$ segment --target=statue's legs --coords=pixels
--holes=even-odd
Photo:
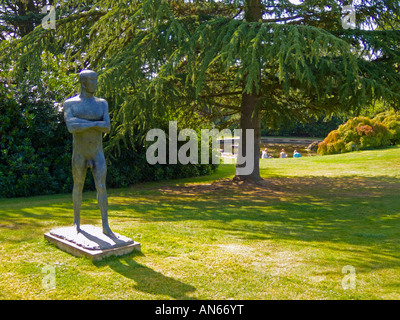
[[[73,196],[74,220],[74,225],[79,233],[80,230],[80,211],[82,200],[82,192],[84,184],[87,169],[86,165],[86,161],[83,157],[79,155],[73,154],[72,159],[72,167],[73,179],[74,183],[72,196]]]
[[[108,221],[108,200],[106,188],[106,171],[107,173],[106,163],[103,152],[99,152],[96,156],[93,162],[94,162],[92,170],[93,175],[97,192],[97,196],[98,204],[100,209],[102,220],[103,233],[109,236],[114,236],[109,226]]]

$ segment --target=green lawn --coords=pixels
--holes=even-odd
[[[53,228],[71,225],[73,216],[71,194],[0,200],[0,299],[400,299],[400,146],[389,149],[320,157],[305,157],[298,159],[261,159],[261,173],[267,182],[265,186],[237,185],[226,181],[234,175],[234,165],[222,165],[213,176],[158,183],[147,183],[130,188],[109,190],[110,223],[113,230],[141,242],[143,252],[120,257],[112,257],[99,262],[74,257],[61,251],[44,240],[43,234]],[[100,216],[93,191],[84,194],[84,203],[82,209],[82,223],[100,225]],[[42,285],[44,266],[55,267],[56,289],[46,291]],[[355,288],[344,290],[342,268],[348,265],[355,267]]]

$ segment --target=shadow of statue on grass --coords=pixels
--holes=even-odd
[[[111,257],[101,261],[95,262],[93,263],[97,266],[101,266],[108,265],[111,269],[125,277],[134,281],[132,288],[136,290],[154,295],[160,295],[169,296],[174,299],[181,300],[193,300],[197,299],[186,295],[189,293],[195,291],[195,287],[174,279],[152,269],[142,264],[138,263],[134,260],[134,256],[144,256],[139,252],[137,253],[132,253],[128,255],[120,257]]]

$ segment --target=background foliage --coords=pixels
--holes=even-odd
[[[277,128],[271,128],[266,125],[262,126],[261,133],[262,136],[277,136],[290,137],[288,136],[297,137],[313,137],[318,138],[327,136],[329,133],[347,120],[349,116],[344,114],[342,115],[336,115],[329,117],[323,115],[318,117],[314,117],[309,119],[305,122],[296,121],[288,122],[281,123]]]
[[[327,137],[319,144],[318,151],[321,155],[343,153],[359,150],[381,148],[400,143],[400,113],[393,111],[386,111],[376,115],[373,119],[363,116],[356,117],[349,120],[344,124],[329,133]]]
[[[39,25],[25,36],[18,18],[8,22],[16,29],[13,45],[0,48],[0,62],[6,66],[17,56],[16,75],[21,76],[26,68],[33,79],[41,63],[40,54],[44,50],[63,55],[79,69],[89,67],[98,71],[101,82],[99,95],[107,98],[113,106],[114,130],[111,134],[110,144],[121,144],[115,148],[122,148],[128,138],[134,144],[142,138],[137,133],[153,127],[158,119],[165,119],[174,113],[189,127],[194,128],[199,122],[192,120],[201,115],[203,121],[217,122],[222,126],[230,126],[222,118],[240,122],[241,129],[253,129],[255,133],[254,150],[258,155],[261,122],[269,128],[278,128],[287,123],[294,123],[336,113],[357,111],[379,100],[392,101],[393,107],[400,108],[399,46],[400,32],[398,28],[400,8],[398,1],[373,0],[360,1],[354,4],[357,16],[355,29],[345,29],[341,22],[345,6],[351,3],[346,0],[303,1],[298,4],[287,1],[260,0],[186,1],[164,0],[127,1],[115,0],[72,0],[56,2],[57,26],[55,30],[45,30]],[[37,13],[38,0],[26,0],[33,10],[25,10],[26,18],[31,13]],[[252,180],[259,180],[258,164],[255,160]]]
[[[0,94],[0,142],[1,146],[0,163],[0,196],[7,197],[24,196],[70,191],[72,177],[70,167],[71,141],[70,136],[65,127],[62,115],[54,105],[54,93],[47,88],[41,88],[24,83],[24,85],[14,86],[2,86]]]
[[[63,117],[62,103],[65,98],[74,94],[77,89],[77,74],[70,71],[74,66],[66,62],[62,56],[54,56],[48,53],[43,53],[40,77],[35,83],[26,76],[16,84],[11,73],[2,72],[0,98],[0,197],[14,197],[66,192],[71,192],[73,184],[71,168],[72,136],[67,130]],[[180,165],[148,165],[145,155],[145,144],[140,140],[126,139],[124,147],[119,149],[110,147],[110,136],[106,136],[104,140],[106,157],[108,164],[107,187],[125,187],[138,182],[164,180],[209,174],[215,169],[215,165],[202,165],[198,164]],[[85,183],[85,190],[94,190],[94,183],[91,173],[88,172]],[[145,132],[139,128],[135,128],[134,132],[137,137],[143,138]],[[158,127],[162,128],[166,120],[158,120]],[[109,106],[112,111],[114,106]]]
[[[329,126],[320,119],[339,113],[360,112],[377,101],[390,101],[393,108],[400,109],[400,44],[400,5],[398,1],[367,0],[354,3],[357,16],[355,29],[344,29],[341,22],[344,6],[351,3],[346,0],[304,1],[296,5],[289,1],[260,0],[186,1],[164,0],[125,1],[119,0],[23,0],[16,1],[0,0],[0,34],[3,40],[0,46],[0,68],[12,74],[12,82],[23,95],[14,97],[19,109],[16,114],[50,114],[55,118],[63,99],[78,92],[75,74],[84,68],[91,68],[99,73],[99,96],[106,98],[109,103],[113,130],[105,139],[106,154],[110,165],[110,186],[121,186],[143,180],[169,178],[177,174],[200,174],[209,170],[196,165],[183,168],[166,166],[145,167],[144,161],[145,133],[152,128],[166,128],[169,120],[178,120],[181,126],[189,128],[206,127],[216,123],[220,128],[238,124],[243,129],[253,129],[255,133],[254,150],[258,155],[261,126],[270,134],[276,129],[283,135],[300,133],[310,121],[308,132],[318,135],[323,131],[310,130]],[[62,146],[70,137],[56,143],[48,141],[45,133],[42,137],[25,135],[28,118],[21,116],[19,146],[25,146],[26,150],[7,151],[8,155],[25,152],[40,149],[35,139],[43,139],[43,145]],[[42,6],[55,4],[57,13],[56,30],[43,28],[40,23],[45,14],[41,13]],[[253,180],[260,180],[258,158],[254,157]],[[48,96],[52,96],[53,105],[43,106]],[[49,164],[44,166],[52,177],[54,169]],[[375,143],[363,130],[371,147]],[[30,177],[31,173],[26,171],[21,177]],[[14,149],[14,145],[6,145],[4,149]],[[26,184],[26,191],[35,187]],[[47,130],[58,130],[56,125]],[[54,59],[43,53],[48,51]],[[2,170],[8,170],[8,162]]]

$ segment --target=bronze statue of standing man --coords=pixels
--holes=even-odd
[[[68,130],[73,136],[72,170],[74,183],[73,190],[74,225],[78,233],[80,230],[80,211],[82,199],[82,194],[87,168],[91,168],[93,175],[97,192],[97,198],[102,220],[103,233],[109,236],[114,236],[108,224],[108,202],[106,188],[106,174],[107,168],[102,145],[103,133],[108,133],[110,130],[110,120],[108,112],[108,103],[103,99],[94,97],[97,87],[97,75],[94,71],[88,70],[82,70],[79,75],[79,79],[81,86],[81,90],[80,94],[64,101],[64,117]]]

